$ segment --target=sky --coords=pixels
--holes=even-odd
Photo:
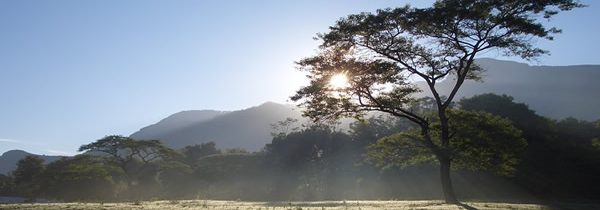
[[[80,145],[92,142],[107,135],[127,135],[179,111],[208,109],[221,110],[238,110],[268,102],[289,103],[288,98],[306,81],[302,73],[297,70],[294,62],[314,54],[319,43],[312,38],[325,31],[341,17],[360,12],[371,12],[381,8],[402,6],[408,3],[418,8],[432,4],[430,0],[409,1],[391,0],[305,0],[291,1],[269,0],[208,0],[204,1],[164,0],[105,0],[101,1],[61,0],[52,1],[2,0],[0,4],[0,153],[13,149],[20,149],[37,154],[58,155],[73,155]],[[600,18],[600,3],[589,0],[584,2],[589,7],[558,15],[547,24],[564,29],[552,42],[541,40],[536,44],[551,51],[550,55],[529,63],[535,65],[562,65],[599,64],[600,32],[597,22]],[[501,54],[490,52],[483,56],[520,61],[516,58],[502,58]]]

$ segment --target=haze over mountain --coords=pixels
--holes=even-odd
[[[55,156],[39,155],[33,154],[20,150],[11,150],[4,153],[0,156],[0,174],[4,174],[6,175],[16,169],[16,163],[20,160],[29,155],[34,155],[44,160],[44,164],[47,164],[57,160],[65,156]]]
[[[600,90],[600,82],[595,78],[600,78],[600,65],[552,66],[532,66],[517,62],[486,59],[477,59],[478,64],[485,69],[483,82],[467,81],[460,90],[457,99],[485,93],[507,94],[514,97],[516,101],[525,103],[542,115],[547,117],[560,119],[572,116],[576,118],[591,121],[600,119],[600,113],[597,109],[600,105],[600,94],[595,91]],[[186,111],[177,113],[162,120],[156,124],[143,128],[130,136],[137,139],[159,139],[169,146],[176,148],[212,141],[216,142],[219,148],[243,148],[252,151],[260,150],[267,143],[271,141],[271,124],[289,117],[296,118],[301,118],[301,113],[293,106],[268,102],[259,106],[237,111],[227,112],[209,110],[199,111]],[[438,84],[442,92],[448,92],[452,80],[446,80]],[[423,92],[421,96],[428,95],[428,92]],[[419,83],[420,88],[425,84]]]
[[[594,121],[600,119],[600,65],[545,66],[532,66],[522,63],[484,58],[476,61],[484,70],[483,82],[471,81],[465,81],[458,93],[456,99],[486,93],[506,94],[514,97],[516,101],[528,104],[530,108],[543,116],[556,119],[571,117],[583,120]],[[454,80],[447,79],[437,85],[441,93],[449,93]],[[430,92],[426,90],[421,95],[431,96]],[[418,87],[425,88],[425,83],[419,83]]]
[[[261,105],[242,110],[229,112],[207,111],[191,111],[181,112],[170,116],[156,124],[143,128],[139,131],[132,134],[130,137],[137,139],[159,139],[167,145],[174,148],[181,148],[188,145],[197,144],[214,141],[219,148],[243,148],[252,151],[257,151],[264,147],[265,144],[270,142],[272,138],[270,134],[272,130],[271,124],[284,120],[289,117],[299,119],[301,118],[301,114],[293,105],[284,105],[271,102],[268,102]],[[195,120],[190,115],[199,116]]]
[[[154,138],[154,137],[162,135],[165,133],[169,133],[189,127],[199,123],[207,121],[213,119],[218,116],[229,113],[225,111],[207,110],[191,110],[189,111],[182,111],[174,114],[162,120],[157,123],[143,128],[139,131],[133,134],[132,137],[140,139]]]

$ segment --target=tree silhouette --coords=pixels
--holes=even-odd
[[[39,157],[32,155],[28,155],[17,162],[17,167],[13,173],[14,181],[18,193],[24,196],[33,197],[37,196],[39,192],[40,184],[38,179],[44,170],[44,166],[43,164],[44,160]]]
[[[599,137],[592,139],[592,146],[597,149],[600,150],[600,137]],[[596,128],[600,129],[600,120],[596,122]]]
[[[48,164],[40,179],[42,182],[41,187],[45,196],[66,201],[96,201],[113,199],[117,188],[115,177],[121,177],[117,175],[119,171],[116,167],[103,163],[102,159],[96,156],[84,155],[78,155],[73,157],[64,158]]]
[[[219,154],[220,152],[216,147],[216,143],[211,141],[212,142],[203,143],[199,145],[198,144],[194,145],[190,145],[183,148],[184,159],[186,163],[186,164],[191,165],[189,166],[195,165],[198,160],[199,159],[206,156],[215,154]]]
[[[476,56],[482,52],[494,50],[502,52],[507,55],[519,56],[525,59],[531,59],[548,52],[533,45],[535,38],[553,39],[552,35],[560,32],[558,28],[544,26],[541,20],[548,19],[560,12],[584,6],[572,0],[438,0],[429,8],[412,8],[408,6],[392,9],[383,9],[373,13],[363,13],[351,15],[341,19],[326,33],[318,35],[322,42],[319,54],[299,61],[300,68],[309,74],[310,84],[300,90],[291,98],[307,108],[303,114],[315,120],[345,116],[359,116],[368,111],[378,111],[388,113],[394,116],[408,119],[419,127],[422,142],[440,164],[440,175],[445,201],[449,203],[458,203],[450,177],[452,158],[451,141],[453,140],[449,125],[448,111],[461,86],[465,80],[480,79],[481,68],[474,63]],[[429,91],[434,99],[435,121],[439,123],[439,129],[432,130],[431,126],[432,120],[423,113],[412,108],[417,101],[412,95],[420,91],[411,82],[411,78],[417,78],[426,82]],[[449,76],[455,81],[449,93],[440,92],[436,85]],[[330,85],[330,79],[341,74],[348,76],[348,85]]]
[[[165,146],[157,140],[137,140],[127,137],[114,135],[108,136],[97,141],[80,147],[78,151],[101,153],[107,162],[121,169],[124,173],[127,180],[127,186],[130,194],[133,187],[143,187],[138,182],[153,179],[156,173],[164,168],[185,167],[185,165],[177,160],[181,159],[181,155],[175,151]]]
[[[14,187],[15,189],[13,178],[9,176],[3,175],[5,174],[0,174],[0,196],[7,196],[14,192]]]

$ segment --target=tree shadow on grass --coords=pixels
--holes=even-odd
[[[461,203],[457,204],[457,205],[462,207],[468,210],[478,210],[478,209],[469,205],[465,203]]]

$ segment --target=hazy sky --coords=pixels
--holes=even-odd
[[[1,0],[0,5],[0,153],[12,149],[21,149],[40,154],[74,154],[78,146],[112,134],[128,135],[171,114],[184,110],[212,109],[223,110],[236,110],[258,105],[266,101],[284,103],[303,82],[305,78],[296,70],[293,62],[314,53],[318,43],[312,39],[317,32],[324,32],[340,17],[353,13],[403,5],[409,1],[387,0],[344,0],[252,1],[248,0],[178,1],[167,0],[145,1],[84,1],[80,0],[58,1]],[[552,51],[552,55],[544,57],[534,64],[549,65],[599,64],[600,32],[597,22],[600,18],[600,4],[590,0],[584,1],[589,7],[559,15],[549,23],[565,30],[554,42],[540,41],[539,45]],[[410,4],[420,7],[428,5],[433,1],[418,0]],[[501,58],[498,54],[488,53],[487,57]]]

